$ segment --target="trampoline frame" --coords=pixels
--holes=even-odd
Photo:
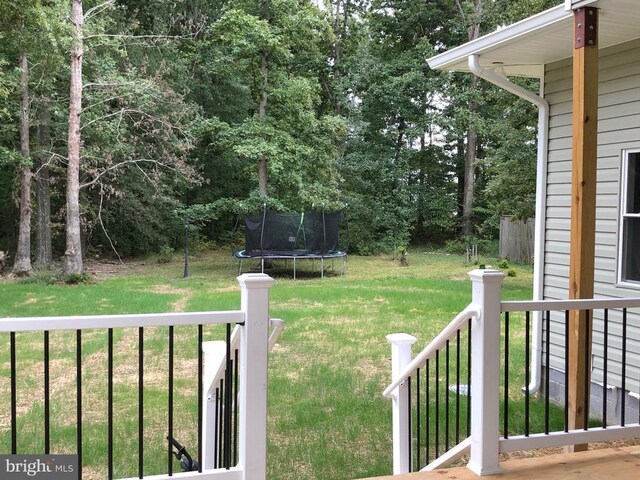
[[[321,278],[324,278],[324,259],[331,259],[331,270],[334,271],[334,262],[336,258],[342,259],[340,271],[341,275],[345,275],[345,266],[347,257],[347,253],[342,251],[337,251],[321,254],[306,253],[295,254],[297,253],[285,254],[272,254],[265,251],[261,254],[257,255],[246,255],[244,250],[233,252],[233,256],[238,262],[238,275],[242,274],[243,260],[252,259],[260,260],[261,272],[264,273],[265,260],[285,260],[285,266],[287,260],[293,260],[293,278],[296,279],[297,275],[297,271],[296,264],[297,260],[313,260],[311,261],[320,260],[321,266]],[[315,272],[315,262],[314,267]]]

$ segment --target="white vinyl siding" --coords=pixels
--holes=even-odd
[[[640,283],[637,287],[617,284],[619,192],[621,154],[624,149],[640,149],[640,40],[601,50],[599,60],[598,159],[597,176],[595,274],[595,297],[640,297]],[[569,273],[572,134],[572,63],[570,59],[546,66],[544,96],[550,104],[544,280],[543,294],[545,299],[568,299]],[[640,316],[630,312],[628,321],[627,388],[637,394],[640,390]],[[609,371],[607,382],[610,386],[620,386],[619,365],[621,361],[621,321],[619,312],[610,312]],[[551,366],[564,372],[564,319],[557,315],[551,329]],[[593,380],[602,384],[603,323],[597,316],[594,322],[593,364]]]

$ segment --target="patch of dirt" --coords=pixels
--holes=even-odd
[[[115,277],[124,273],[133,273],[131,272],[141,265],[137,263],[127,263],[114,260],[86,260],[84,263],[84,267],[86,271],[94,276],[98,279],[111,278]]]
[[[178,295],[181,297],[170,305],[172,305],[172,312],[184,312],[190,300],[193,296],[193,292],[186,290],[182,289],[178,289],[168,285],[155,285],[151,291],[155,293],[168,294]]]

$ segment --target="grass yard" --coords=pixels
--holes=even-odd
[[[384,336],[402,331],[417,336],[416,352],[425,345],[471,300],[471,285],[465,274],[475,267],[466,266],[461,256],[411,251],[406,268],[388,257],[349,257],[345,276],[327,275],[322,280],[307,262],[298,262],[298,279],[293,281],[290,268],[269,270],[277,280],[271,291],[271,316],[285,320],[285,330],[270,357],[268,478],[272,479],[321,480],[353,479],[391,473],[391,403],[380,394],[390,379],[390,348]],[[239,289],[227,251],[190,257],[190,278],[182,279],[182,259],[166,264],[90,264],[88,270],[98,272],[94,282],[84,285],[50,285],[41,279],[25,283],[0,279],[0,317],[222,310],[239,308]],[[83,333],[84,374],[83,402],[87,407],[84,446],[87,478],[105,478],[105,404],[100,398],[105,396],[106,333],[89,331]],[[42,453],[42,334],[18,334],[19,373],[19,399],[19,453]],[[145,423],[145,474],[161,473],[165,468],[166,404],[162,396],[165,378],[152,372],[165,362],[166,336],[161,329],[145,331],[145,397],[148,401],[149,421]],[[65,401],[65,392],[75,387],[74,364],[66,349],[75,346],[75,333],[52,333],[52,382],[56,382],[53,401],[52,451],[69,454],[75,452],[74,406]],[[127,368],[137,361],[137,332],[119,331],[116,340],[116,367],[121,369],[123,379],[116,392],[119,425],[117,449],[131,458],[131,465],[120,466],[117,475],[136,475],[137,449],[136,378],[127,379]],[[196,420],[193,374],[196,360],[187,358],[178,370],[179,406],[175,436],[195,451],[194,428]],[[9,410],[9,336],[0,335],[0,453],[10,453]],[[532,268],[515,265],[513,277],[505,277],[504,299],[531,299]],[[178,347],[187,352],[194,342],[195,331],[184,330],[178,337]],[[206,332],[206,339],[219,334],[213,329]],[[482,259],[487,264],[497,265],[496,259]],[[519,384],[515,373],[512,384]]]

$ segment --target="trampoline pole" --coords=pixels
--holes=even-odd
[[[293,265],[294,281],[296,278],[296,259],[294,256],[293,261]]]

